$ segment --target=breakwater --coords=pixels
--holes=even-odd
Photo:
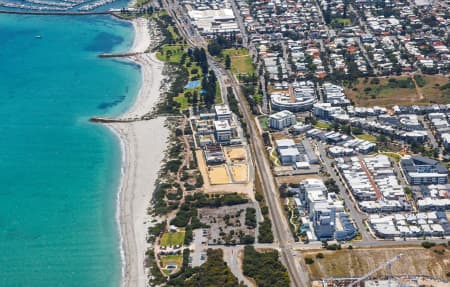
[[[18,11],[0,10],[0,14],[8,14],[29,15],[52,15],[56,16],[61,15],[61,16],[66,15],[78,16],[99,15],[107,15],[109,14],[114,15],[114,13],[109,11],[90,11],[84,12],[66,11],[62,12],[50,11]]]
[[[131,52],[129,53],[107,53],[101,54],[97,57],[102,58],[115,58],[128,57],[135,56],[143,53],[139,52]]]

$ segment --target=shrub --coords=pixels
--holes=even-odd
[[[373,78],[372,80],[371,78],[370,84],[377,85],[381,82],[380,81],[378,78]]]
[[[325,248],[328,250],[339,250],[341,249],[341,245],[339,244],[333,244],[329,245]]]
[[[279,254],[276,250],[264,252],[257,252],[253,246],[246,246],[244,250],[243,271],[244,275],[253,278],[256,282],[257,286],[286,287],[290,286],[290,281],[288,273],[286,269],[280,261],[279,258]],[[216,284],[215,284],[210,286],[221,286]]]
[[[305,258],[305,263],[309,265],[314,263],[314,260],[312,258],[308,257]]]
[[[316,253],[316,258],[320,259],[324,258],[324,254],[322,253],[318,253],[317,255]]]
[[[423,241],[421,245],[423,245],[421,246],[427,249],[431,248],[431,247],[435,246],[435,243],[427,241],[424,241],[424,243]]]
[[[246,209],[245,220],[245,225],[249,228],[251,229],[256,228],[257,224],[256,215],[256,209],[254,208],[250,208],[250,207]]]

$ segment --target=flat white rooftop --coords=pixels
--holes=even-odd
[[[224,120],[218,120],[214,121],[215,130],[218,132],[223,131],[230,131],[231,129],[231,127],[228,121]]]

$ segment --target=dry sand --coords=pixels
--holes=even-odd
[[[123,266],[122,273],[122,286],[129,287],[142,287],[147,286],[147,276],[144,263],[145,259],[145,253],[149,246],[146,241],[146,235],[151,219],[147,212],[154,189],[154,185],[167,143],[168,131],[164,126],[164,118],[157,118],[152,120],[127,123],[114,123],[106,125],[120,138],[122,154],[122,175],[120,189],[118,195],[118,210],[117,214],[120,228]],[[121,118],[141,116],[151,111],[160,96],[160,86],[163,79],[162,72],[163,64],[150,54],[141,54],[130,58],[141,66],[142,85],[134,104]],[[144,52],[151,43],[148,29],[147,20],[140,19],[132,21],[135,31],[135,40],[131,52]]]

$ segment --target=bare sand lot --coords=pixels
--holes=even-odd
[[[224,165],[219,165],[217,166],[208,166],[208,174],[210,182],[213,185],[223,184],[227,184],[231,183],[231,179],[226,166]]]
[[[303,257],[309,257],[314,259],[314,263],[306,266],[312,278],[316,279],[334,277],[357,276],[363,275],[397,255],[403,253],[404,255],[392,265],[392,271],[394,275],[427,275],[445,280],[449,279],[446,275],[450,268],[450,249],[446,246],[439,245],[429,249],[417,246],[388,248],[374,248],[332,251],[319,250],[313,251],[306,251],[302,253]],[[320,259],[315,257],[319,252],[324,254],[324,258]],[[386,274],[386,270],[382,270],[378,275],[382,276]]]
[[[239,165],[235,165],[231,166],[231,170],[233,178],[235,182],[244,182],[248,180],[248,167],[246,164],[243,164]]]
[[[242,147],[225,147],[224,149],[227,160],[231,162],[241,162],[247,160],[247,157],[245,149]]]

